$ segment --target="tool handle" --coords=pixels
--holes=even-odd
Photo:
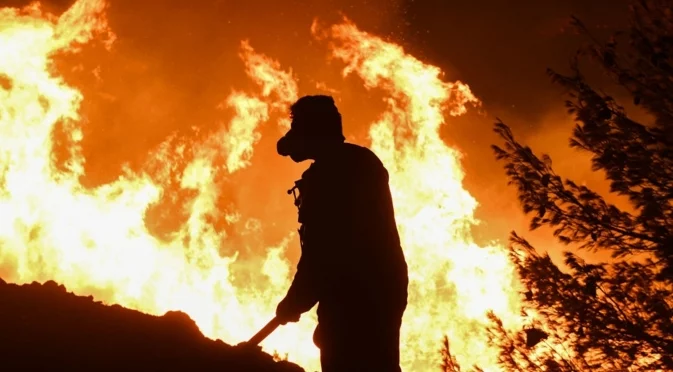
[[[280,324],[279,320],[275,317],[272,319],[245,344],[252,345],[257,345],[269,336]]]

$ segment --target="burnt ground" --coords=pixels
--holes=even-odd
[[[42,284],[36,283],[21,285],[9,284],[0,279],[0,371],[241,371],[304,372],[302,368],[288,362],[275,362],[271,356],[257,349],[249,350],[238,348],[204,337],[195,324],[186,314],[179,312],[169,312],[159,317],[145,314],[116,305],[108,306],[87,297],[76,296],[52,281]]]

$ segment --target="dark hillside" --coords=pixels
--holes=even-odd
[[[52,281],[43,284],[35,283],[20,286],[6,283],[0,279],[0,370],[5,371],[204,371],[240,371],[303,372],[302,368],[287,362],[274,362],[271,356],[258,350],[247,351],[204,337],[190,318],[182,312],[170,312],[160,317],[145,314],[115,305],[107,306],[88,297],[76,296]]]

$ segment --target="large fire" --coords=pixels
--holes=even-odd
[[[246,231],[257,232],[274,221],[257,221],[229,208],[221,208],[222,191],[233,184],[226,181],[248,167],[265,167],[264,162],[253,162],[253,152],[261,137],[260,126],[282,115],[299,94],[295,75],[242,40],[239,54],[245,65],[245,72],[260,88],[255,91],[233,90],[219,109],[234,111],[234,118],[204,139],[170,138],[147,154],[147,164],[141,172],[127,169],[113,182],[89,188],[81,184],[86,160],[82,154],[81,103],[88,98],[64,80],[52,63],[56,54],[73,51],[92,40],[101,40],[109,46],[115,39],[105,19],[106,3],[102,0],[80,0],[59,17],[44,13],[37,4],[24,9],[0,9],[0,183],[0,276],[18,283],[53,279],[76,293],[152,314],[181,309],[192,317],[206,336],[234,344],[246,339],[271,317],[291,280],[293,263],[286,258],[287,246],[297,243],[291,230],[273,247],[258,246],[251,240],[256,259],[241,259],[238,254],[226,256],[220,248],[232,238],[239,240],[251,235],[229,236],[221,226],[245,221]],[[379,155],[389,170],[399,226],[410,271],[410,297],[402,331],[403,368],[407,371],[429,371],[438,369],[440,340],[445,333],[451,338],[453,351],[462,364],[496,369],[496,351],[487,344],[484,328],[487,310],[492,310],[511,326],[519,325],[518,300],[514,270],[501,246],[479,247],[469,235],[477,202],[463,187],[459,152],[444,144],[438,133],[447,116],[465,114],[467,105],[480,104],[465,83],[441,81],[441,71],[405,53],[401,47],[359,30],[352,22],[347,21],[325,28],[316,23],[310,29],[317,40],[327,44],[333,58],[346,64],[343,75],[358,75],[366,88],[383,92],[386,109],[370,127],[368,146]],[[310,339],[316,318],[312,312],[298,323],[282,327],[261,344],[269,352],[278,351],[309,370],[319,369],[318,352]],[[147,210],[165,200],[174,200],[173,190],[187,191],[187,201],[175,207],[173,213],[186,215],[184,222],[166,238],[153,236],[146,224]],[[66,160],[56,158],[55,132],[67,133]],[[233,274],[244,265],[250,278],[244,284]],[[281,119],[276,123],[285,128],[289,122]]]

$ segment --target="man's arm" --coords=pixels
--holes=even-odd
[[[302,250],[302,254],[298,263],[296,272],[292,283],[285,297],[279,304],[277,308],[276,315],[282,322],[295,321],[299,320],[300,315],[310,310],[318,301],[315,286],[316,282],[314,273],[315,271],[315,264],[309,250]]]

